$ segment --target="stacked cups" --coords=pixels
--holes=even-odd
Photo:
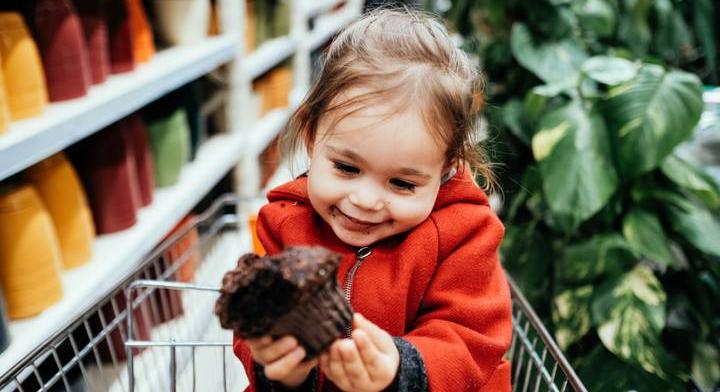
[[[62,287],[60,278],[61,262],[61,252],[50,215],[46,212],[40,197],[33,187],[28,185],[5,185],[0,192],[0,281],[8,307],[8,316],[12,319],[34,316],[59,300],[62,295]]]

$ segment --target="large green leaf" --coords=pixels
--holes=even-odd
[[[585,61],[580,69],[590,78],[599,82],[609,85],[613,85],[628,81],[634,78],[637,73],[639,68],[637,64],[625,59],[619,57],[599,56],[595,56]]]
[[[553,213],[571,217],[576,224],[583,222],[603,207],[617,187],[618,181],[612,162],[607,133],[602,117],[596,113],[588,113],[576,100],[545,115],[540,122],[540,128],[532,138],[532,148],[535,159],[539,162],[545,196]]]
[[[549,244],[533,224],[528,225],[507,225],[506,234],[501,247],[502,263],[534,307],[544,305],[548,307],[547,294],[550,290],[551,281],[547,278],[550,273],[553,259],[553,252]]]
[[[511,133],[527,145],[530,145],[532,134],[532,128],[524,125],[522,120],[524,116],[524,107],[522,102],[516,98],[509,101],[501,108],[500,117],[503,123],[507,126]]]
[[[697,342],[694,346],[692,364],[692,374],[693,378],[703,390],[709,391],[716,387],[720,386],[720,353],[716,347],[706,342]]]
[[[660,339],[660,333],[665,324],[666,310],[666,294],[652,271],[646,265],[638,265],[631,271],[607,282],[597,289],[592,305],[592,321],[598,325],[598,335],[606,348],[619,357],[641,367],[647,371],[655,374],[664,379],[668,379],[677,369],[678,364],[663,348]]]
[[[601,279],[619,275],[631,267],[636,261],[631,249],[620,234],[599,234],[586,241],[567,246],[558,263],[556,270],[557,279],[565,285],[580,285],[595,282]]]
[[[717,67],[717,47],[715,31],[716,26],[713,18],[714,14],[720,13],[720,9],[713,7],[713,0],[696,0],[692,2],[693,6],[693,15],[694,29],[705,56],[706,69],[708,70],[710,83],[714,84],[718,84],[718,73],[720,71]]]
[[[661,163],[661,169],[664,174],[679,186],[691,192],[705,203],[709,207],[713,209],[720,208],[720,187],[715,180],[701,169],[674,155],[670,155]]]
[[[534,41],[529,29],[523,23],[514,23],[512,30],[511,43],[513,54],[518,62],[548,84],[565,83],[569,81],[577,81],[580,67],[587,55],[580,45],[571,39],[538,43]]]
[[[679,195],[668,193],[662,197],[668,201],[665,205],[665,210],[671,223],[673,230],[677,232],[696,248],[701,251],[710,255],[720,257],[720,221],[717,216],[710,212],[707,208]]]
[[[642,67],[634,79],[610,89],[605,107],[609,130],[615,141],[615,147],[617,151],[618,167],[626,178],[633,178],[654,168],[682,141],[690,135],[701,114],[703,108],[701,83],[695,75],[679,71],[666,72],[661,66],[648,64]]]
[[[606,0],[574,0],[572,4],[573,9],[577,16],[583,30],[591,32],[598,37],[606,37],[612,34],[615,28],[616,18],[611,5]]]
[[[660,54],[667,60],[674,64],[678,64],[682,57],[692,52],[693,44],[692,35],[689,28],[685,22],[682,13],[677,10],[670,0],[654,0],[653,7],[655,17],[653,41],[653,51]]]
[[[626,215],[623,224],[623,234],[628,243],[638,253],[664,267],[672,265],[674,260],[669,245],[669,241],[662,228],[660,221],[656,215],[638,207],[633,207]]]
[[[619,0],[621,7],[618,17],[618,38],[630,48],[636,57],[644,56],[647,52],[651,41],[651,33],[648,22],[648,14],[652,0]]]
[[[566,289],[559,293],[553,300],[552,316],[554,325],[554,331],[556,340],[562,350],[566,350],[569,346],[580,339],[590,330],[591,322],[590,311],[589,311],[593,289],[593,285],[586,285],[578,288]]]
[[[637,391],[643,392],[650,391],[682,391],[685,387],[684,382],[676,377],[670,380],[662,380],[657,376],[629,363],[622,360],[606,350],[602,345],[595,348],[578,362],[577,368],[579,376],[589,391],[598,392]]]

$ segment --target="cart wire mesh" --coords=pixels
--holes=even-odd
[[[208,210],[193,219],[157,246],[121,284],[109,291],[107,296],[23,359],[6,374],[0,377],[0,392],[49,391],[206,391],[236,391],[245,389],[248,381],[241,363],[233,356],[231,332],[221,329],[212,309],[218,294],[218,285],[225,271],[234,268],[240,255],[252,249],[251,235],[246,216],[240,213],[243,200],[231,195],[219,197]],[[515,284],[510,280],[513,303],[513,342],[506,356],[512,363],[513,391],[587,391],[576,374]],[[198,233],[198,239],[187,246],[186,239],[193,232]]]

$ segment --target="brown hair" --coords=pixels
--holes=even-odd
[[[495,183],[491,167],[484,152],[479,146],[479,112],[483,105],[482,78],[463,51],[455,47],[442,23],[432,16],[421,12],[404,9],[380,9],[367,14],[349,26],[337,36],[328,49],[322,71],[302,103],[291,117],[283,141],[284,152],[292,154],[314,144],[320,119],[327,114],[340,111],[342,117],[349,115],[381,99],[394,98],[399,112],[409,104],[418,107],[429,129],[435,131],[433,136],[446,147],[446,163],[462,162],[482,177],[485,187],[493,188]],[[361,88],[363,93],[348,99],[342,94],[354,88]]]

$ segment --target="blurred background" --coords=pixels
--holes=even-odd
[[[227,346],[208,347],[211,342],[230,342],[229,332],[220,330],[209,313],[213,299],[194,292],[141,288],[124,293],[138,279],[215,285],[243,251],[263,252],[254,235],[255,216],[267,190],[303,172],[303,157],[283,157],[276,140],[322,67],[324,50],[337,32],[368,10],[393,4],[422,9],[444,18],[457,45],[468,53],[484,75],[486,100],[480,132],[501,184],[490,197],[507,230],[500,257],[510,276],[538,316],[530,328],[540,332],[528,335],[529,307],[516,307],[513,359],[516,390],[561,390],[549,379],[559,372],[545,346],[553,346],[589,391],[720,391],[720,87],[720,6],[714,0],[426,0],[403,3],[353,0],[4,0],[0,4],[0,306],[0,391],[127,391],[133,378],[139,390],[241,390],[247,380]],[[125,346],[131,340],[164,342],[167,347]],[[208,352],[175,342],[201,340]]]
[[[443,15],[457,34],[458,44],[475,57],[486,77],[486,144],[495,161],[502,186],[500,214],[508,229],[502,248],[503,263],[538,312],[590,391],[717,390],[720,386],[720,155],[720,103],[718,51],[720,44],[720,12],[717,2],[709,0],[678,1],[608,0],[549,1],[437,0],[424,6]]]

